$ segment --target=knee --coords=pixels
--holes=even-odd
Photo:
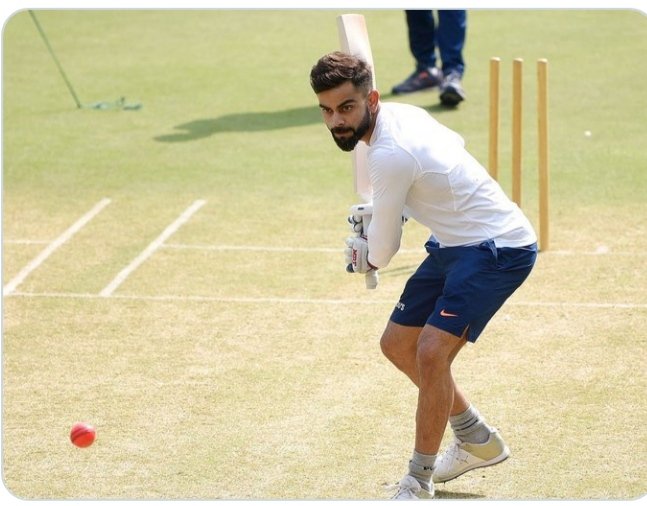
[[[449,356],[445,352],[445,348],[436,340],[432,337],[422,335],[417,344],[416,357],[417,364],[420,371],[433,372],[440,372],[450,368],[450,363]]]
[[[434,364],[439,358],[435,350],[432,342],[428,339],[420,339],[419,344],[418,342],[416,357],[418,366],[422,370],[426,370],[434,366]]]
[[[382,352],[385,357],[392,361],[398,354],[399,347],[398,342],[388,330],[385,330],[380,340],[380,347]]]
[[[399,362],[404,357],[415,354],[415,344],[416,336],[412,336],[417,332],[407,329],[406,331],[389,322],[380,340],[380,347],[382,352],[386,358],[395,363]],[[406,332],[412,332],[411,336]]]

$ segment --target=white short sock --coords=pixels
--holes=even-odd
[[[430,491],[432,486],[431,484],[434,464],[436,459],[436,455],[427,455],[419,453],[414,450],[412,458],[409,463],[409,474],[417,479],[423,489]]]
[[[477,409],[472,404],[465,412],[454,416],[450,416],[449,420],[452,429],[457,438],[461,441],[477,444],[481,444],[486,442],[490,436],[491,428],[487,425]]]

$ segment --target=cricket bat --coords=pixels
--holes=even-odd
[[[355,56],[363,60],[369,64],[373,72],[373,87],[376,88],[375,71],[365,18],[363,15],[355,14],[345,14],[337,17],[338,32],[341,50],[347,53]],[[355,148],[351,154],[352,158],[353,168],[354,189],[356,193],[368,202],[371,200],[371,188],[370,181],[368,177],[368,170],[366,153],[367,147],[364,143],[359,143]]]
[[[364,16],[359,14],[345,14],[337,17],[337,25],[341,50],[362,59],[371,66],[373,78],[373,87],[376,88],[374,65],[366,23]],[[351,154],[352,160],[354,191],[366,202],[370,202],[372,198],[372,190],[368,174],[367,151],[368,147],[363,143],[358,143]],[[378,281],[378,274],[376,270],[366,273],[366,287],[371,289],[376,288]],[[363,234],[367,233],[371,218],[371,214],[362,214]]]

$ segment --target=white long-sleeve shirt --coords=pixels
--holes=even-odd
[[[536,242],[536,235],[530,223],[518,206],[507,197],[497,182],[491,178],[484,167],[465,150],[463,138],[431,117],[424,109],[406,104],[392,103],[381,103],[374,130],[368,144],[368,174],[372,188],[373,216],[368,230],[369,262],[376,267],[385,267],[399,248],[402,230],[401,216],[405,214],[428,227],[442,247],[475,245],[492,238],[497,247],[522,247]]]

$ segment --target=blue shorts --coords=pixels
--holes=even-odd
[[[519,248],[497,248],[491,239],[475,246],[441,248],[437,242],[430,240],[424,245],[429,254],[408,281],[390,319],[399,325],[420,327],[429,324],[459,337],[465,336],[469,342],[475,342],[489,321],[512,293],[519,287],[531,272],[537,257],[537,244]]]

